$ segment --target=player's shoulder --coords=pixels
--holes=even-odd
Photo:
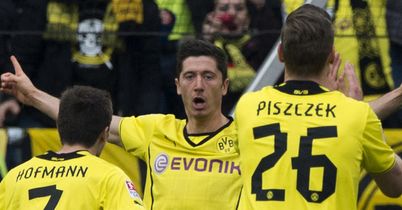
[[[97,156],[91,154],[87,154],[86,157],[86,159],[82,161],[86,161],[87,163],[92,165],[96,167],[105,168],[111,168],[118,167],[109,162]]]
[[[20,164],[9,170],[5,177],[5,178],[8,177],[16,175],[22,170],[26,169],[27,168],[33,167],[34,165],[35,160],[37,159],[36,157],[32,157],[32,158],[23,163]]]
[[[266,86],[258,90],[254,91],[252,91],[245,93],[240,97],[239,102],[241,101],[244,102],[250,100],[254,100],[256,98],[262,97],[269,92],[273,91],[274,90],[273,86]]]
[[[335,96],[334,100],[337,100],[345,104],[345,106],[352,108],[354,108],[362,110],[366,110],[370,109],[370,105],[366,102],[364,101],[360,101],[353,98],[347,96],[342,93],[343,92],[337,91],[330,91],[330,93],[335,95],[336,97]]]
[[[138,121],[151,121],[157,123],[172,122],[184,120],[176,117],[175,115],[171,114],[147,114],[145,115],[135,116],[123,117],[122,122],[127,122],[135,120]]]
[[[122,169],[115,165],[101,158],[96,156],[91,156],[93,157],[89,157],[88,163],[91,167],[97,171],[99,171],[98,177],[101,179],[106,180],[112,178],[110,177],[115,177],[119,179],[126,177],[126,175],[124,171]]]

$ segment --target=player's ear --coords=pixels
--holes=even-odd
[[[284,62],[283,47],[282,43],[280,43],[277,50],[278,52],[278,57],[281,63],[282,62],[283,63]]]
[[[109,126],[105,127],[103,131],[99,134],[98,140],[101,141],[102,141],[106,142],[109,137]]]
[[[95,144],[94,146],[93,144],[94,151],[96,156],[100,156],[101,153],[106,143],[109,136],[109,126],[107,126],[99,135],[97,140]]]
[[[231,81],[227,78],[223,81],[222,88],[222,96],[225,96],[227,94],[230,82]]]
[[[178,78],[175,78],[176,90],[177,94],[180,95],[181,95],[181,90],[179,80]]]
[[[109,136],[110,126],[106,126],[106,128],[104,130],[104,135],[106,140],[107,140]]]

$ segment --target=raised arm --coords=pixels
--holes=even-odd
[[[402,85],[397,88],[389,92],[375,100],[370,102],[369,103],[371,107],[377,115],[379,119],[383,120],[384,119],[397,110],[402,107]]]
[[[11,61],[15,70],[15,74],[8,72],[1,75],[1,90],[5,93],[13,95],[23,104],[32,106],[44,113],[56,121],[58,115],[59,107],[59,99],[48,94],[36,88],[32,83],[21,67],[19,63],[15,57],[11,55]]]
[[[330,78],[334,81],[336,89],[344,93],[344,94],[357,100],[363,100],[363,94],[353,66],[347,62],[344,69],[343,73],[337,78],[337,73],[340,65],[340,61],[339,54],[336,54],[334,63],[331,67]],[[372,101],[369,102],[369,104],[376,114],[380,120],[383,120],[390,115],[402,107],[402,85],[397,88]]]
[[[46,93],[46,92],[40,90],[33,85],[31,81],[28,77],[24,72],[16,58],[13,56],[11,56],[11,61],[15,70],[15,74],[8,72],[1,75],[1,89],[4,93],[13,95],[23,104],[32,106],[50,117],[55,120],[57,120],[59,109],[59,99]],[[119,136],[119,125],[121,117],[117,116],[113,116],[112,121],[110,126],[109,137],[109,142],[117,145],[122,146],[121,140]]]
[[[119,134],[119,125],[122,118],[119,116],[114,115],[113,114],[112,119],[110,126],[108,142],[123,147],[123,144]]]

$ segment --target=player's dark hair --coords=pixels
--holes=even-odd
[[[222,73],[223,80],[227,79],[227,59],[226,55],[223,50],[218,47],[207,41],[196,39],[188,39],[183,41],[183,42],[179,47],[177,55],[176,77],[179,78],[183,65],[183,61],[189,57],[206,56],[213,58],[216,61],[218,70]]]
[[[93,146],[103,130],[108,126],[109,126],[112,118],[112,104],[110,95],[108,92],[87,86],[75,86],[64,91],[61,97],[57,125],[61,140],[63,144],[73,145],[74,144],[79,144],[88,147]]]
[[[327,12],[321,8],[310,4],[305,4],[289,14],[283,27],[281,33],[281,40],[283,48],[284,61],[288,71],[300,76],[315,76],[320,74],[332,50],[334,41],[334,32],[331,19]]]

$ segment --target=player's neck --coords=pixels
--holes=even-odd
[[[189,118],[186,126],[187,132],[188,133],[190,134],[205,133],[213,132],[217,130],[223,126],[227,123],[228,123],[229,119],[221,113],[220,112],[216,114],[209,117],[200,119],[196,118]]]
[[[301,76],[293,74],[290,74],[285,72],[284,81],[286,82],[291,80],[302,81],[312,81],[320,85],[329,88],[330,86],[330,82],[327,80],[329,79],[327,74],[324,71],[321,75],[315,76]]]
[[[63,145],[61,149],[56,153],[60,154],[65,153],[70,153],[82,150],[87,150],[89,151],[90,149],[81,145],[74,144],[76,145]]]

